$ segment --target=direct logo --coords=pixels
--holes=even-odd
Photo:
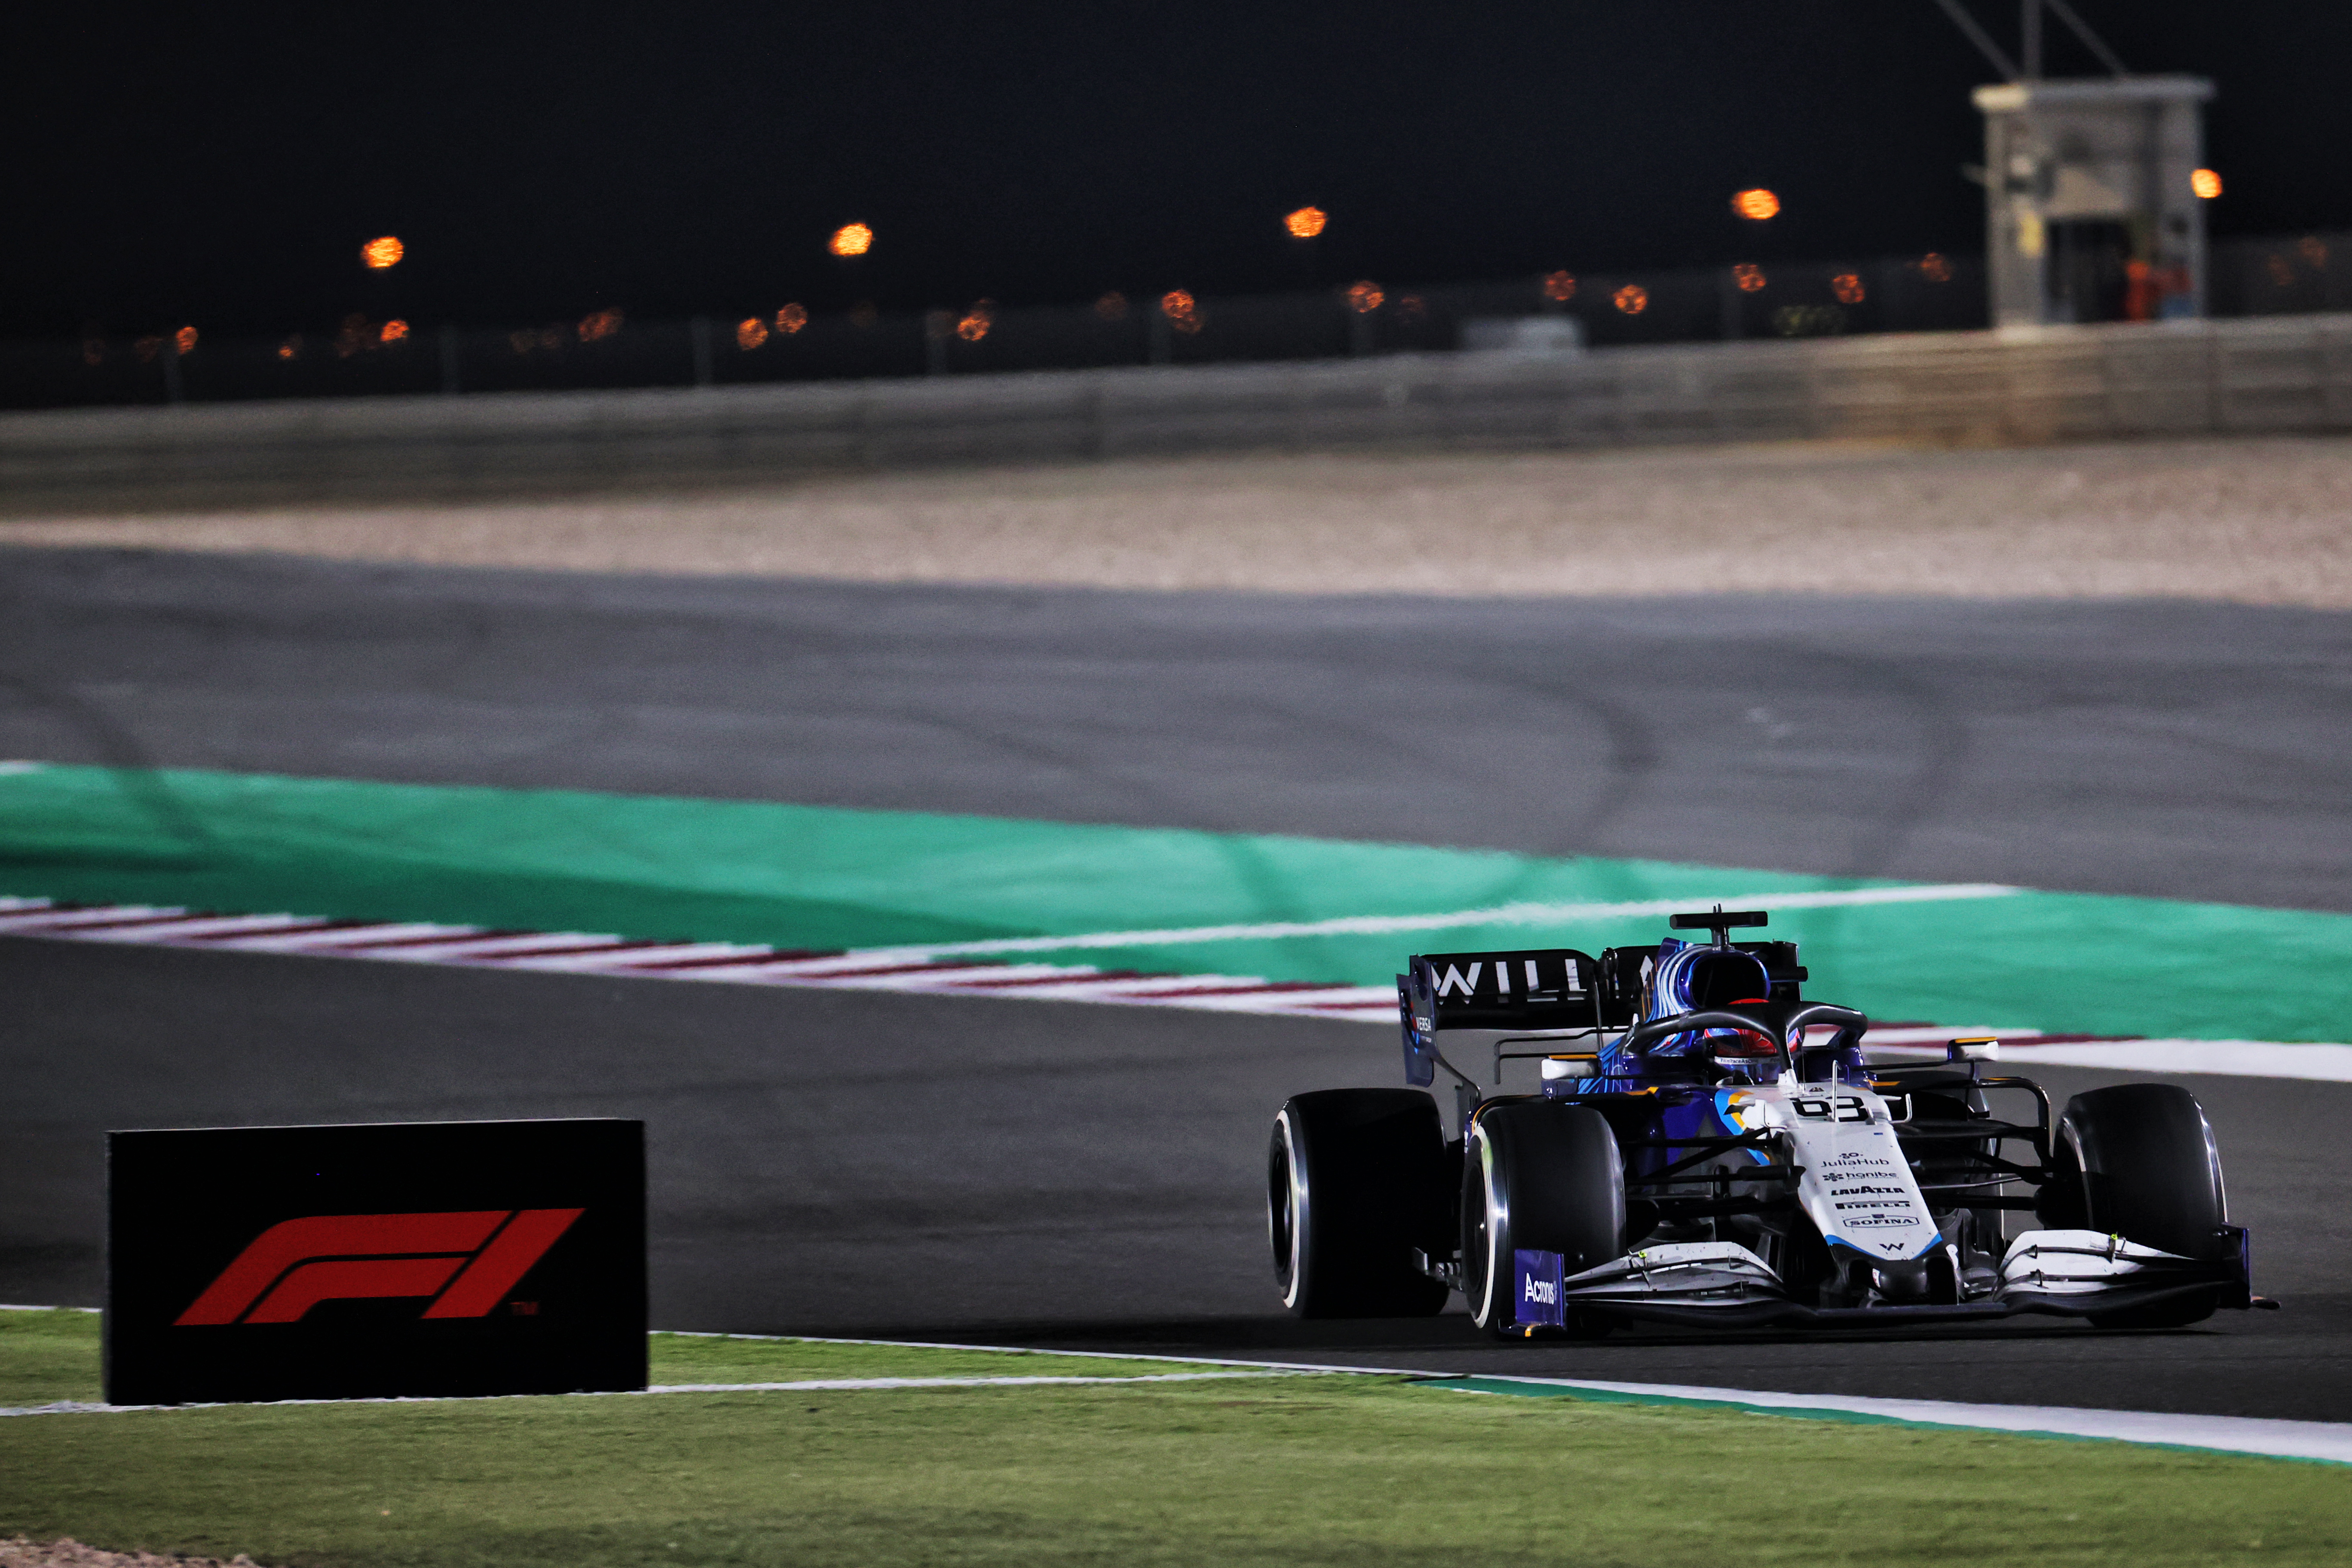
[[[311,1216],[283,1221],[261,1232],[174,1321],[175,1326],[292,1323],[322,1300],[432,1297],[421,1316],[426,1320],[481,1318],[490,1311],[585,1211],[572,1208]]]

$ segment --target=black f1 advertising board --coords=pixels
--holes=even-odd
[[[315,1398],[532,1394],[643,1388],[647,1372],[643,1122],[589,1119],[110,1132],[105,1386],[110,1404],[163,1404]]]

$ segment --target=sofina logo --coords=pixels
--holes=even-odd
[[[174,1326],[291,1323],[322,1300],[433,1297],[424,1319],[480,1318],[488,1314],[585,1211],[575,1208],[315,1216],[281,1221],[258,1235],[177,1319]]]
[[[1547,1305],[1554,1304],[1557,1300],[1557,1287],[1552,1281],[1529,1275],[1525,1277],[1524,1287],[1524,1300]]]

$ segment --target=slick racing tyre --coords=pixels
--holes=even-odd
[[[2196,1099],[2178,1085],[2134,1084],[2095,1089],[2069,1100],[2053,1140],[2053,1177],[2036,1202],[2042,1222],[2052,1228],[2088,1228],[2191,1258],[2221,1259],[2227,1215],[2223,1177],[2212,1132]],[[2092,1322],[2104,1327],[2171,1327],[2201,1321],[2216,1310],[2220,1291],[2204,1289],[2133,1310],[2093,1316]]]
[[[1526,1100],[1496,1105],[1477,1115],[1464,1153],[1462,1206],[1462,1277],[1465,1295],[1475,1322],[1498,1336],[1517,1331],[1515,1250],[1525,1249],[1559,1252],[1569,1276],[1622,1257],[1626,1206],[1622,1167],[1617,1142],[1605,1118],[1591,1108]]]
[[[1276,1279],[1286,1308],[1307,1319],[1430,1316],[1442,1311],[1449,1293],[1445,1284],[1421,1272],[1412,1255],[1416,1248],[1442,1256],[1451,1229],[1452,1180],[1443,1128],[1433,1099],[1420,1090],[1357,1089],[1311,1092],[1289,1100],[1276,1120],[1268,1152],[1268,1224]]]

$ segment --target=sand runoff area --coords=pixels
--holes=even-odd
[[[1956,449],[1833,443],[1574,453],[1267,455],[825,476],[731,490],[249,511],[0,519],[0,544],[271,552],[352,560],[578,570],[1311,593],[1578,595],[1780,591],[1982,597],[2173,596],[2337,608],[2352,606],[2352,437],[2114,443],[2014,449]]]

